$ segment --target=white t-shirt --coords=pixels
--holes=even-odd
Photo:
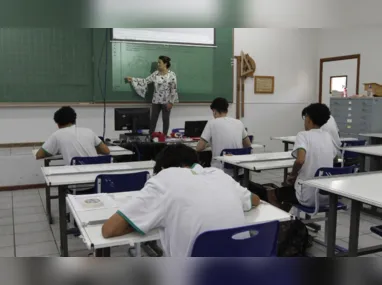
[[[251,194],[247,189],[242,187],[228,175],[216,168],[204,168],[196,164],[192,169],[186,168],[170,168],[162,171],[157,175],[151,178],[140,192],[139,196],[134,198],[117,212],[139,233],[144,234],[155,228],[159,229],[161,242],[166,256],[177,257],[190,257],[194,242],[198,235],[206,231],[228,228],[244,226],[245,222],[244,212],[252,209]]]
[[[335,145],[338,149],[339,150],[341,146],[341,141],[339,135],[339,130],[335,120],[333,116],[330,116],[330,117],[327,123],[320,128],[330,134]]]
[[[326,167],[333,167],[333,160],[337,154],[337,150],[330,135],[326,132],[319,129],[313,129],[309,131],[303,131],[298,133],[292,154],[295,157],[297,157],[297,149],[305,149],[306,153],[305,161],[298,174],[295,184],[296,196],[300,203],[303,205],[311,207],[315,205],[315,188],[304,185],[301,185],[301,181],[312,179],[319,168]],[[320,204],[324,205],[328,203],[328,196],[320,195]]]
[[[243,123],[239,120],[233,118],[227,117],[222,117],[220,118],[212,119],[207,123],[203,132],[201,138],[210,144],[212,151],[212,157],[216,157],[221,155],[221,152],[225,149],[234,149],[243,148],[243,141],[248,135],[246,131]],[[218,168],[223,169],[223,165],[220,161],[212,160],[211,166]]]
[[[66,165],[70,165],[71,161],[73,157],[82,157],[97,156],[96,147],[101,144],[101,140],[92,130],[85,128],[80,128],[75,125],[64,128],[58,130],[49,137],[47,141],[43,144],[42,149],[48,153],[52,155],[61,154]]]

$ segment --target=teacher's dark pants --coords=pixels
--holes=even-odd
[[[162,112],[163,128],[163,132],[166,136],[168,134],[170,121],[170,116],[171,110],[167,110],[167,104],[152,104],[151,114],[150,133],[151,134],[155,131],[160,112]]]

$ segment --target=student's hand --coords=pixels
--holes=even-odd
[[[294,185],[296,180],[296,176],[294,176],[290,174],[289,174],[287,178],[286,183],[289,185]]]
[[[124,78],[125,82],[125,83],[129,83],[132,82],[132,77],[126,77]]]
[[[252,206],[254,207],[258,206],[261,202],[260,203],[260,199],[256,194],[252,194],[251,198]]]
[[[173,105],[172,103],[168,103],[167,106],[167,110],[170,111],[172,109]]]

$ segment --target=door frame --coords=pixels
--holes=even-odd
[[[360,67],[360,59],[361,55],[359,54],[355,54],[351,55],[339,56],[335,57],[323,58],[320,59],[320,64],[319,83],[319,103],[322,103],[322,93],[323,73],[323,64],[326,62],[338,61],[345,60],[353,59],[357,59],[357,70],[356,89],[356,94],[358,93],[359,87]]]

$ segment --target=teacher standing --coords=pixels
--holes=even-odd
[[[169,69],[171,65],[171,59],[166,56],[159,56],[158,61],[158,69],[148,77],[144,79],[140,78],[135,78],[129,77],[125,78],[126,81],[131,83],[138,95],[144,98],[147,92],[148,84],[154,83],[154,90],[152,102],[150,129],[150,135],[155,131],[160,112],[162,112],[163,128],[163,132],[166,136],[168,133],[170,122],[170,114],[174,104],[178,102],[177,83],[176,74]]]

